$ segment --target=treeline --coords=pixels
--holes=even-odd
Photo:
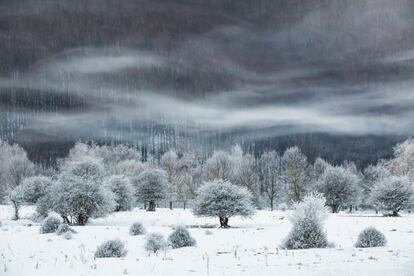
[[[129,210],[139,202],[149,210],[155,210],[156,206],[180,207],[185,208],[193,203],[201,186],[208,182],[221,181],[245,188],[250,193],[252,201],[257,208],[288,208],[292,203],[302,201],[307,194],[314,192],[322,193],[326,199],[326,204],[334,212],[347,209],[360,208],[371,208],[377,210],[384,210],[385,214],[396,215],[404,208],[411,208],[413,203],[414,157],[414,139],[409,139],[394,148],[393,158],[381,160],[361,171],[351,160],[335,166],[320,158],[311,163],[305,154],[296,146],[288,148],[282,154],[275,151],[266,151],[258,157],[243,151],[239,145],[234,145],[230,151],[215,151],[209,156],[202,156],[192,152],[178,152],[171,150],[163,154],[159,160],[150,156],[144,161],[141,152],[132,147],[122,145],[112,146],[78,143],[71,149],[67,157],[59,160],[56,168],[36,166],[29,160],[25,151],[18,144],[10,145],[4,142],[0,142],[0,197],[14,205],[16,219],[21,204],[36,204],[40,214],[45,215],[51,210],[60,213],[68,223],[84,224],[90,218],[114,211]],[[89,200],[93,200],[79,214],[79,207]]]

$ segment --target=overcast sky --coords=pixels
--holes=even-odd
[[[26,127],[44,133],[67,133],[92,136],[117,135],[120,126],[127,126],[136,121],[155,120],[176,124],[193,123],[205,129],[232,131],[237,129],[262,130],[261,135],[276,135],[289,133],[320,132],[357,135],[376,134],[380,135],[391,134],[411,135],[414,131],[414,2],[409,0],[291,1],[118,1],[15,1],[0,1],[0,93],[7,91],[29,91],[25,96],[37,101],[42,93],[64,99],[68,93],[80,102],[63,111],[51,113],[49,109],[39,110]],[[30,105],[18,109],[8,110],[9,114],[32,112]],[[11,97],[2,97],[1,109],[5,110],[12,105]]]

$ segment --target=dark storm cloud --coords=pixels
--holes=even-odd
[[[0,84],[1,93],[24,90],[27,101],[36,100],[42,93],[53,94],[59,102],[69,94],[76,100],[60,113],[35,105],[37,114],[28,127],[54,136],[65,135],[100,138],[115,137],[121,132],[136,131],[134,123],[147,121],[164,122],[174,125],[189,123],[194,124],[194,129],[233,131],[242,129],[247,133],[268,136],[293,133],[321,132],[362,135],[367,134],[412,134],[414,110],[413,76],[414,70],[414,4],[409,0],[334,1],[123,1],[121,5],[112,1],[89,1],[82,5],[80,1],[43,2],[25,1],[26,5],[12,1],[1,1],[0,35],[3,39],[0,51],[3,62]]]

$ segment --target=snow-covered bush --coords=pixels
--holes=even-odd
[[[95,252],[95,258],[118,258],[126,256],[127,252],[127,250],[125,247],[125,243],[118,239],[113,239],[115,240],[109,240],[98,246]]]
[[[158,233],[151,233],[146,236],[145,245],[145,249],[149,252],[157,253],[158,251],[166,248],[167,247],[167,243],[162,235]]]
[[[273,151],[263,153],[260,159],[260,163],[259,167],[261,183],[262,188],[265,196],[269,203],[272,212],[274,208],[274,204],[276,200],[280,201],[284,200],[284,192],[285,184],[282,177],[282,173],[281,158],[278,153]]]
[[[168,239],[169,243],[170,244],[172,248],[178,248],[190,246],[194,246],[196,243],[195,239],[192,238],[189,232],[185,226],[177,226],[174,230],[170,235]]]
[[[142,173],[137,177],[131,180],[136,190],[136,195],[139,200],[149,203],[147,211],[155,211],[155,206],[156,202],[165,198],[168,187],[167,178],[165,171],[157,169],[148,169]]]
[[[126,211],[132,209],[135,200],[133,196],[134,192],[133,188],[128,179],[123,176],[119,175],[115,175],[110,177],[105,180],[105,185],[113,192],[116,205],[115,211]]]
[[[134,236],[137,235],[142,235],[146,232],[144,227],[142,223],[140,222],[136,222],[132,224],[129,230],[130,235]]]
[[[212,182],[207,182],[198,190],[198,194],[194,206],[193,211],[196,216],[200,216],[219,217],[221,228],[229,228],[228,221],[229,217],[236,216],[249,217],[254,214],[255,210],[251,200],[251,195],[245,188],[234,185],[229,182],[221,180],[216,180]]]
[[[49,211],[53,209],[53,200],[50,191],[48,191],[48,193],[44,196],[40,198],[39,199],[36,203],[36,212],[42,217],[47,217],[49,212]]]
[[[379,231],[373,227],[368,227],[361,232],[358,237],[355,247],[363,248],[370,247],[378,247],[385,246],[386,244],[386,239],[384,235]]]
[[[43,222],[41,227],[40,229],[40,233],[44,234],[49,233],[54,233],[58,229],[60,224],[62,224],[62,219],[58,217],[53,215],[49,215]]]
[[[100,217],[105,215],[115,209],[115,203],[113,193],[102,184],[102,177],[103,171],[102,166],[98,161],[91,159],[86,159],[78,162],[71,162],[65,166],[57,182],[51,187],[51,191],[53,210],[61,215],[67,224],[74,224],[83,225],[91,218]]]
[[[326,218],[328,213],[325,204],[325,198],[319,194],[311,194],[306,196],[303,201],[295,205],[295,210],[293,214],[290,218],[293,227],[287,237],[283,242],[282,247],[289,249],[325,248],[329,245],[327,239],[326,234],[323,230],[323,222]]]
[[[52,181],[49,177],[39,176],[32,176],[34,177],[29,177],[23,180],[22,184],[21,185],[23,191],[23,195],[25,203],[32,204],[36,204],[37,201],[41,198],[46,195],[47,191],[47,189],[51,186],[52,182]]]
[[[413,198],[414,192],[413,187],[408,178],[404,177],[393,176],[383,179],[379,180],[374,186],[371,193],[371,199],[372,203],[378,205],[386,211],[386,215],[398,216],[398,212],[403,209],[409,207],[413,204]]]
[[[68,232],[72,233],[76,233],[77,232],[68,225],[69,224],[63,223],[59,225],[56,231],[57,236],[58,235],[61,235],[66,233]]]
[[[325,172],[321,175],[317,184],[318,190],[323,194],[326,199],[326,203],[332,210],[332,212],[336,213],[340,211],[342,207],[349,205],[356,201],[358,194],[358,186],[357,188],[358,179],[356,175],[345,169],[341,167],[334,167],[330,166],[325,168]]]

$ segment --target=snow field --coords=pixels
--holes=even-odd
[[[324,225],[329,241],[334,243],[336,247],[325,249],[287,250],[277,249],[292,227],[287,217],[289,212],[269,211],[259,211],[251,219],[231,218],[229,222],[231,229],[218,229],[218,218],[198,218],[193,216],[190,210],[175,209],[177,210],[159,209],[155,212],[146,212],[137,208],[132,211],[114,213],[104,218],[92,220],[85,226],[77,226],[73,227],[77,232],[70,241],[54,234],[39,234],[40,223],[34,223],[28,219],[33,212],[33,207],[24,207],[21,212],[24,219],[17,221],[10,220],[14,210],[9,206],[0,206],[0,219],[2,223],[0,230],[0,275],[26,276],[39,275],[43,276],[52,275],[66,276],[85,275],[164,275],[347,275],[414,275],[414,215],[404,214],[400,217],[386,217],[376,216],[372,213],[356,214],[331,214]],[[164,251],[156,255],[148,255],[144,248],[145,235],[129,236],[129,227],[135,220],[143,223],[148,233],[159,232],[167,238],[174,225],[181,224],[187,225],[191,234],[197,241],[197,246]],[[369,226],[374,226],[386,236],[388,242],[386,247],[376,248],[358,249],[353,246],[360,231]],[[95,259],[94,254],[96,249],[103,241],[118,238],[126,242],[128,253],[125,258],[115,258]]]

